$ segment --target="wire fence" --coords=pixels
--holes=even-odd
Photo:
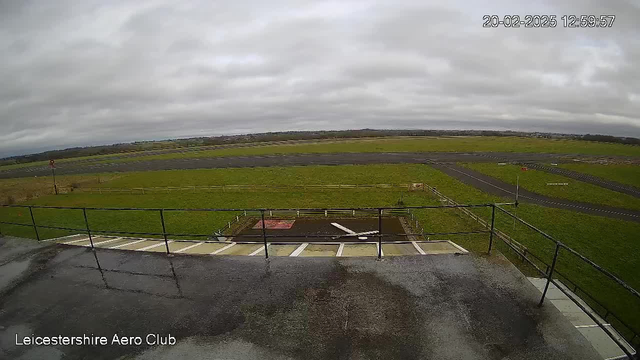
[[[380,189],[395,189],[411,191],[424,191],[425,187],[425,183],[400,183],[396,184],[318,184],[296,185],[266,185],[244,184],[214,185],[205,186],[153,187],[129,187],[125,188],[113,187],[86,187],[74,186],[58,187],[59,193],[81,192],[97,194],[108,194],[112,193],[125,194],[141,194],[139,195],[158,193],[186,192],[219,191],[225,192],[250,191],[315,191],[338,190],[357,190]]]

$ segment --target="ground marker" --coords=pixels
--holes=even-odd
[[[215,255],[221,252],[230,248],[236,244],[237,243],[233,242],[232,243],[224,247],[210,253],[210,255]]]
[[[166,242],[159,242],[158,244],[154,244],[149,246],[138,249],[135,250],[137,251],[144,251],[157,247],[164,245],[166,244],[164,243]],[[172,240],[168,240],[166,243],[167,244],[169,244],[173,242]]]
[[[340,243],[340,247],[339,245],[338,251],[336,255],[336,257],[341,257],[343,252],[344,246],[345,244],[344,243]]]
[[[248,255],[250,256],[254,256],[258,254],[263,251],[264,251],[264,246],[262,246],[250,254]],[[271,246],[269,245],[271,244],[267,244],[267,247]]]
[[[89,237],[87,237],[82,239],[69,241],[62,243],[67,245],[71,244],[87,240],[89,240]]]
[[[145,241],[147,241],[147,239],[140,239],[142,240],[138,240],[127,243],[122,244],[107,248],[110,249],[116,249],[130,245],[132,245]]]
[[[102,244],[109,243],[122,239],[122,237],[118,237],[116,238],[115,238],[103,241],[96,243],[94,243],[94,246],[97,246]],[[84,245],[88,247],[91,245]]]
[[[194,248],[203,244],[204,244],[204,242],[200,242],[193,245],[188,246],[184,248],[180,249],[174,252],[177,253],[181,253],[193,248]]]
[[[310,243],[303,243],[297,248],[288,256],[292,257],[296,257],[300,255],[309,244]]]
[[[412,241],[412,243],[416,250],[422,255],[426,255],[425,251],[420,247],[419,246],[415,241]]]

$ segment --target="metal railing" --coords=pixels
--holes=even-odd
[[[632,296],[640,300],[640,293],[618,277],[570,247],[559,241],[543,231],[500,206],[496,206],[492,209],[497,209],[532,230],[538,233],[550,241],[555,245],[554,250],[554,255],[550,265],[548,264],[538,256],[534,256],[531,252],[524,252],[516,247],[509,241],[503,241],[506,245],[534,268],[536,272],[547,279],[539,304],[541,307],[543,303],[550,285],[552,284],[571,300],[597,324],[616,344],[626,355],[630,359],[635,359],[635,357],[610,329],[596,316],[574,297],[579,295],[576,292],[579,287],[565,275],[561,274],[556,268],[561,251],[569,253],[584,263],[590,266]],[[602,319],[606,321],[608,317],[614,317],[618,323],[626,328],[625,329],[632,334],[625,337],[633,347],[637,347],[638,343],[636,339],[640,340],[640,332],[627,323],[619,316],[595,299],[592,295],[581,289],[582,293],[588,297],[588,302],[592,302],[603,308],[606,312]],[[560,284],[553,278],[554,274],[560,276],[568,282],[574,285],[574,292],[570,294],[569,290]],[[547,266],[544,271],[527,256],[532,256],[539,262]],[[495,219],[495,215],[492,219],[492,224]]]
[[[490,233],[484,230],[449,232],[439,232],[383,233],[382,218],[389,215],[407,214],[411,209],[474,208],[483,208],[494,207],[494,204],[459,204],[453,205],[383,207],[337,208],[269,208],[255,209],[233,208],[222,209],[208,208],[123,208],[79,207],[45,206],[29,205],[1,205],[6,208],[23,208],[29,210],[31,224],[2,221],[0,223],[8,225],[32,227],[37,240],[41,241],[41,237],[38,229],[47,229],[86,233],[89,237],[90,244],[94,249],[93,236],[97,234],[106,234],[146,236],[157,236],[164,239],[167,254],[171,254],[168,244],[168,236],[181,237],[194,237],[209,238],[212,234],[171,233],[167,231],[165,219],[165,212],[232,212],[244,215],[254,214],[262,219],[266,217],[294,215],[299,216],[343,216],[348,215],[378,217],[378,233],[371,236],[377,238],[378,248],[378,258],[382,257],[381,245],[384,238],[439,235],[476,234]],[[156,212],[163,232],[122,231],[116,230],[100,230],[92,229],[86,211],[133,211]],[[34,214],[33,209],[81,210],[83,214],[84,228],[78,228],[37,224]],[[268,257],[268,246],[270,239],[285,238],[326,238],[330,235],[299,234],[295,235],[267,234],[264,221],[262,221],[263,230],[261,235],[246,234],[242,235],[235,234],[234,237],[258,238],[265,244],[265,257]],[[359,243],[360,241],[340,240],[345,243]],[[239,220],[239,215],[236,215],[235,219]],[[231,229],[231,221],[227,227]]]
[[[386,207],[334,208],[264,208],[256,209],[232,208],[226,209],[204,208],[123,208],[75,207],[23,205],[2,205],[6,208],[23,208],[29,210],[31,224],[0,221],[1,224],[32,227],[37,240],[41,240],[38,229],[49,229],[80,232],[88,234],[91,248],[95,248],[92,237],[96,234],[126,234],[158,236],[164,240],[166,253],[170,254],[168,236],[210,237],[212,234],[198,234],[168,233],[165,221],[165,212],[233,212],[244,215],[253,214],[260,217],[262,226],[258,235],[242,235],[263,243],[265,258],[269,257],[268,246],[279,238],[326,238],[328,235],[287,235],[267,234],[265,222],[266,217],[294,215],[320,216],[361,215],[376,217],[378,221],[378,233],[371,236],[377,239],[378,258],[382,258],[382,245],[385,239],[401,236],[413,236],[474,234],[489,233],[488,253],[492,252],[494,236],[498,237],[512,250],[531,265],[541,275],[547,279],[539,305],[542,305],[549,287],[552,283],[579,306],[632,360],[633,355],[599,319],[590,312],[553,278],[554,273],[568,280],[566,276],[556,271],[556,264],[561,250],[566,251],[597,270],[633,296],[640,299],[640,293],[613,274],[586,257],[550,236],[502,207],[504,205],[514,205],[514,203],[480,204],[457,204],[453,200],[446,198],[449,205]],[[422,209],[447,209],[445,208],[459,209],[490,230],[465,231],[432,233],[418,232],[396,234],[383,232],[383,216],[396,215]],[[140,232],[91,229],[86,211],[107,211],[133,211],[156,212],[162,228],[162,232]],[[496,209],[535,231],[555,244],[555,250],[552,262],[548,264],[525,247],[495,228]],[[81,210],[83,214],[84,229],[37,224],[33,209]],[[635,340],[640,338],[639,332],[623,321],[620,317],[600,303],[595,302],[607,311],[604,318],[613,317],[633,334],[629,340],[632,345]],[[482,219],[470,210],[476,208],[492,208],[490,222]],[[543,271],[531,258],[547,266]],[[596,299],[581,288],[583,293],[594,300]],[[575,282],[569,281],[574,284],[574,289],[579,289]],[[431,188],[433,192],[439,194],[435,189]],[[403,241],[387,241],[393,243]],[[360,241],[350,241],[356,244]]]

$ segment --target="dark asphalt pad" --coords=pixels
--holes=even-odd
[[[39,269],[0,298],[0,358],[111,359],[124,356],[145,359],[199,358],[252,359],[499,359],[597,359],[596,354],[583,337],[552,306],[536,307],[538,292],[510,263],[499,256],[491,257],[442,255],[387,258],[382,261],[366,258],[288,258],[222,257],[151,254],[113,250],[99,250],[94,254],[90,249],[59,246],[57,252],[49,250],[50,258]],[[15,346],[15,335],[77,336],[85,334],[112,338],[114,334],[145,337],[149,333],[174,336],[177,342],[175,346]]]

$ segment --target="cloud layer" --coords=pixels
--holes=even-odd
[[[598,0],[529,2],[525,1],[458,2],[340,0],[336,1],[243,1],[223,2],[201,1],[0,1],[0,125],[0,156],[52,148],[140,140],[271,131],[364,128],[480,128],[574,132],[594,132],[640,137],[640,5],[627,0]],[[554,14],[560,20],[556,29],[482,29],[483,14]],[[566,14],[617,15],[613,27],[604,29],[565,29],[560,18]]]

